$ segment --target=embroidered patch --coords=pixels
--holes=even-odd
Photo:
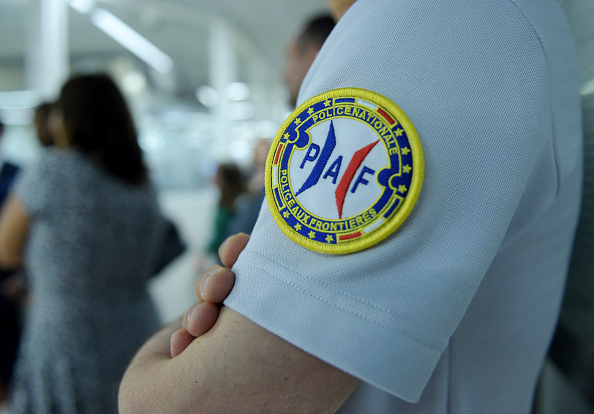
[[[300,105],[281,126],[268,156],[266,172],[266,194],[269,206],[275,220],[281,229],[290,239],[313,251],[332,254],[350,253],[367,248],[381,241],[398,228],[413,209],[422,185],[424,164],[421,145],[414,127],[403,111],[390,100],[374,92],[353,88],[345,88],[330,91],[317,96]]]

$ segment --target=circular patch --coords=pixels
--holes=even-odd
[[[412,210],[420,192],[423,178],[423,157],[421,145],[414,127],[403,111],[390,100],[374,92],[353,88],[331,90],[301,104],[281,126],[268,156],[266,171],[266,196],[274,219],[288,237],[302,246],[314,251],[333,254],[351,253],[372,246],[385,238],[401,225]]]

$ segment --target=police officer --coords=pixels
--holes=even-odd
[[[169,357],[170,327],[151,339],[132,362],[119,390],[121,411],[290,412],[335,412],[362,380],[393,395],[392,412],[419,413],[530,412],[532,394],[556,320],[579,207],[581,172],[581,138],[578,85],[571,33],[555,0],[477,1],[445,5],[381,0],[359,0],[346,12],[316,58],[299,92],[298,107],[280,129],[267,160],[267,201],[247,246],[245,235],[231,240],[220,249],[224,265],[234,265],[236,284],[219,314],[215,303],[227,294],[233,277],[228,270],[213,268],[199,279],[198,292],[205,301],[189,311],[184,328],[173,335]],[[218,320],[209,334],[194,339]],[[337,8],[349,2],[331,2]]]

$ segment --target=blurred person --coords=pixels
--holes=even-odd
[[[288,46],[284,72],[283,77],[285,85],[289,93],[289,103],[293,109],[296,105],[298,93],[304,78],[318,53],[327,38],[335,26],[335,22],[331,15],[321,15],[313,17],[306,22],[296,37],[290,41]]]
[[[0,269],[0,313],[2,340],[0,355],[2,362],[1,376],[3,389],[0,393],[8,398],[8,383],[12,375],[12,370],[16,357],[21,328],[22,315],[28,299],[28,291],[24,274],[13,269]],[[49,116],[52,104],[48,102],[44,102],[35,107],[34,124],[37,138],[42,147],[53,145],[53,139],[49,130]],[[18,167],[8,164],[4,164],[1,171],[2,191],[2,199],[3,201],[18,171]],[[5,399],[0,396],[0,400]]]
[[[15,272],[11,267],[0,266],[0,334],[1,338],[0,345],[0,403],[6,400],[9,392],[9,388],[12,377],[14,364],[16,357],[20,333],[19,314],[19,309],[17,303],[10,297],[5,287]],[[18,166],[10,162],[2,160],[0,170],[0,208],[1,208],[20,170]],[[0,120],[0,144],[4,131],[4,123]]]
[[[50,102],[43,102],[35,107],[34,114],[34,125],[36,133],[36,136],[41,147],[50,147],[54,145],[54,140],[50,131],[49,118],[53,104]],[[2,286],[2,290],[6,296],[23,305],[27,302],[28,294],[25,275],[21,273],[18,273],[5,280]]]
[[[594,414],[594,261],[591,256],[594,249],[594,92],[584,84],[581,96],[584,134],[584,177],[582,186],[583,190],[580,217],[574,242],[567,281],[558,325],[551,344],[548,363],[543,370],[534,414],[570,413],[575,414]],[[585,2],[568,0],[559,2],[566,12],[576,43],[581,73],[591,73],[594,68],[594,33],[591,29],[594,12],[594,2]]]
[[[308,19],[295,37],[288,44],[283,80],[289,94],[289,104],[294,108],[299,90],[306,74],[325,41],[335,26],[335,21],[331,15],[325,14],[314,16]],[[272,140],[262,139],[257,142],[254,152],[254,170],[248,183],[248,193],[238,201],[238,212],[231,221],[227,236],[238,233],[251,233],[256,222],[265,197],[264,186],[264,174],[267,154]]]
[[[49,125],[57,148],[48,148],[35,165],[27,169],[19,179],[0,218],[0,264],[26,267],[31,291],[30,306],[17,362],[11,401],[11,413],[116,413],[115,390],[129,360],[139,345],[161,325],[155,306],[147,290],[147,281],[153,270],[164,231],[164,220],[139,147],[134,123],[123,96],[113,81],[106,74],[74,76],[65,83],[51,112]]]
[[[539,390],[539,410],[533,414],[562,412],[568,405],[573,404],[572,413],[594,413],[594,262],[591,255],[594,250],[594,94],[582,95],[582,107],[584,111],[585,166],[584,171],[583,194],[580,218],[573,247],[567,282],[559,320],[549,353],[549,360],[562,375],[556,378],[554,369],[544,370]],[[590,409],[578,409],[580,402]],[[568,381],[564,386],[560,386],[564,381]]]
[[[257,141],[253,151],[252,164],[251,169],[248,175],[246,190],[249,193],[255,193],[261,191],[264,186],[265,168],[267,156],[273,139],[263,138],[257,139]]]
[[[217,204],[213,226],[213,233],[207,248],[207,252],[215,256],[220,245],[229,235],[229,224],[236,214],[236,201],[239,196],[244,193],[246,186],[245,178],[242,171],[236,163],[224,163],[219,165],[214,177],[214,182],[219,191],[219,199]]]
[[[3,159],[0,153],[0,165],[1,163],[0,172],[0,206],[2,206],[11,188],[16,177],[20,170],[18,166],[9,161]],[[4,132],[4,123],[0,120],[0,143]]]
[[[573,41],[562,10],[555,0],[478,1],[441,4],[372,0],[328,1],[344,14],[304,79],[296,109],[279,130],[268,159],[266,175],[267,202],[249,239],[230,238],[220,248],[223,267],[209,269],[195,283],[199,302],[189,310],[179,331],[170,325],[142,347],[125,374],[120,390],[120,412],[202,411],[207,412],[335,412],[361,381],[374,385],[392,400],[369,401],[356,412],[389,413],[530,413],[534,387],[557,319],[579,208],[582,161],[579,92]],[[236,283],[220,311],[216,303],[229,292],[235,272]]]
[[[262,203],[265,199],[264,182],[266,160],[272,141],[273,140],[262,138],[258,140],[254,150],[252,168],[247,181],[246,193],[237,198],[236,205],[236,213],[230,221],[226,236],[239,233],[251,233],[252,230],[257,220]]]
[[[49,123],[49,119],[53,103],[49,102],[43,102],[35,108],[34,123],[38,141],[42,147],[48,147],[54,145],[54,140],[50,131]]]

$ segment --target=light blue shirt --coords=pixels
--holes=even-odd
[[[535,385],[558,314],[569,254],[578,214],[582,168],[582,139],[576,63],[571,36],[559,5],[553,0],[471,0],[455,2],[359,0],[344,16],[320,52],[301,88],[299,103],[331,89],[353,87],[371,90],[392,100],[407,114],[418,132],[424,153],[425,178],[418,202],[404,224],[386,240],[361,252],[345,255],[325,255],[307,250],[287,238],[279,229],[265,203],[248,246],[236,264],[237,283],[226,305],[301,349],[392,395],[384,405],[364,412],[433,413],[529,413]]]

